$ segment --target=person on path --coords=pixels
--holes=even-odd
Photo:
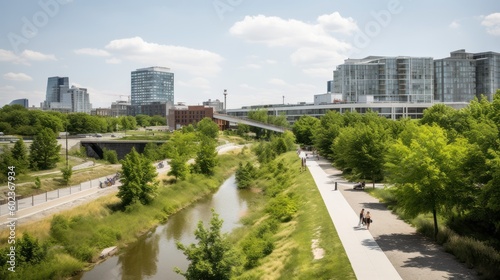
[[[365,216],[365,220],[367,228],[368,229],[369,229],[371,222],[371,216],[369,211],[368,210]]]
[[[360,213],[359,215],[359,219],[358,226],[359,227],[363,224],[364,226],[364,208],[363,208]]]

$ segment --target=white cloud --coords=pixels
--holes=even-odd
[[[30,50],[24,50],[21,54],[21,58],[28,60],[41,61],[55,61],[57,60],[55,56],[51,54],[45,54],[38,52]]]
[[[34,79],[28,75],[24,73],[16,73],[10,72],[3,75],[4,79],[8,80],[17,81],[31,81]]]
[[[110,56],[109,52],[108,52],[104,50],[92,48],[84,48],[80,49],[74,50],[74,53],[81,55],[87,55],[92,56],[105,57]]]
[[[459,22],[455,20],[453,21],[449,24],[449,26],[450,28],[455,29],[459,28],[461,26]]]
[[[500,13],[493,13],[491,14],[486,16],[481,23],[481,25],[485,26],[488,33],[495,36],[500,36]]]
[[[30,65],[29,61],[55,61],[58,59],[54,55],[50,54],[44,54],[40,52],[29,50],[25,50],[20,54],[18,55],[13,52],[8,50],[0,49],[0,62],[3,61],[10,62],[18,64]]]
[[[166,45],[147,42],[140,37],[134,37],[132,38],[118,39],[110,42],[104,47],[108,52],[118,59],[123,60],[127,60],[137,62],[143,65],[156,65],[171,68],[173,71],[184,70],[195,76],[212,76],[219,72],[221,68],[219,64],[222,62],[223,58],[219,55],[213,52],[206,50],[189,48],[180,46]]]
[[[351,34],[359,30],[359,29],[355,21],[351,17],[345,18],[341,16],[339,12],[335,12],[328,15],[323,15],[319,16],[317,20],[319,24],[321,24],[324,28],[326,30],[340,33]]]
[[[349,52],[353,50],[352,45],[338,38],[335,34],[351,35],[359,29],[355,21],[351,18],[344,18],[337,12],[327,15],[322,15],[318,17],[316,23],[309,23],[293,19],[284,19],[272,16],[270,17],[262,15],[252,16],[247,16],[242,20],[234,24],[229,31],[232,35],[243,39],[249,42],[265,44],[270,47],[287,47],[293,49],[290,55],[290,59],[293,64],[304,69],[321,69],[332,68],[334,64],[342,63]],[[332,74],[324,71],[305,71],[306,74],[317,75],[324,77],[325,73],[329,76]]]
[[[2,49],[0,49],[0,61],[5,61],[10,62],[18,60],[18,58],[15,54],[14,52]]]

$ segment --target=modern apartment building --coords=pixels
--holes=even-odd
[[[141,106],[146,105],[169,102],[173,104],[174,100],[174,73],[170,72],[170,68],[154,66],[156,67],[141,68],[131,72],[131,106],[133,107],[131,111],[135,114],[144,114]]]
[[[491,101],[497,89],[500,89],[500,53],[489,51],[491,52],[474,53],[473,58],[476,63],[476,93],[479,95],[484,94]]]
[[[433,98],[433,75],[434,70],[433,59],[430,57],[392,57],[370,56],[363,59],[347,59],[344,64],[338,66],[334,72],[333,77],[334,88],[333,92],[342,94],[343,101],[348,102],[364,102],[368,99],[378,102],[407,102],[411,103],[420,102],[431,102]]]
[[[468,102],[476,97],[476,61],[473,57],[473,53],[467,53],[464,49],[451,52],[450,57],[441,59],[434,60],[435,78],[434,80],[435,84],[434,100],[441,102]]]
[[[84,113],[90,114],[92,109],[89,98],[89,95],[86,88],[83,88],[72,86],[66,93],[62,95],[62,103],[71,108],[71,112],[75,112]]]

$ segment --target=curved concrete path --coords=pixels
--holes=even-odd
[[[349,183],[341,177],[341,172],[332,167],[330,162],[323,159],[318,160],[310,156],[306,164],[315,181],[345,249],[354,271],[357,279],[382,280],[402,279],[415,280],[456,279],[479,279],[474,271],[467,268],[453,256],[427,238],[417,233],[415,229],[401,220],[376,199],[365,192],[351,189],[354,183]],[[374,222],[368,230],[363,227],[358,227],[359,213],[362,208],[370,212]],[[335,182],[337,182],[337,192],[335,188]]]

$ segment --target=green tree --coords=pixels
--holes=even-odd
[[[122,161],[121,184],[117,196],[121,198],[123,206],[127,206],[137,202],[144,204],[148,204],[154,199],[158,185],[156,179],[157,173],[155,168],[150,160],[136,152],[134,147],[131,152]]]
[[[468,144],[465,139],[458,139],[454,142],[449,142],[444,130],[438,126],[418,125],[414,124],[407,126],[397,141],[389,147],[386,158],[385,171],[388,182],[395,185],[395,194],[404,211],[410,215],[415,216],[421,213],[432,212],[434,220],[434,232],[436,237],[438,232],[437,213],[444,210],[449,206],[453,207],[456,202],[454,195],[460,185],[460,166],[463,161]]]
[[[312,116],[304,115],[297,120],[293,125],[292,130],[299,144],[308,145],[313,145],[313,138],[314,132],[320,124],[320,120]]]
[[[159,115],[155,115],[151,117],[150,121],[150,125],[155,126],[162,126],[166,125],[166,117],[164,117]]]
[[[334,154],[331,148],[332,143],[340,133],[340,129],[344,127],[344,123],[343,118],[341,114],[335,111],[330,111],[323,115],[320,119],[320,124],[316,128],[313,133],[313,141],[316,148],[317,148],[321,155],[329,159],[335,159]]]
[[[12,152],[12,156],[15,160],[16,171],[19,173],[26,173],[29,167],[29,160],[28,151],[26,146],[22,138],[20,138],[15,144],[11,151]]]
[[[59,154],[61,146],[62,145],[58,145],[53,131],[49,128],[44,128],[35,136],[33,142],[30,147],[30,152],[29,157],[30,165],[31,169],[36,170],[44,170],[54,168],[59,160]]]
[[[189,167],[188,167],[186,158],[181,155],[177,153],[173,153],[170,157],[170,163],[169,161],[170,168],[169,172],[167,174],[175,177],[176,180],[184,180],[187,176],[189,173]]]
[[[152,161],[160,160],[161,159],[160,148],[157,144],[152,142],[148,142],[145,147],[144,150],[143,154],[144,156]]]
[[[61,170],[61,172],[63,176],[63,180],[66,185],[70,185],[69,184],[72,174],[72,167],[70,166],[66,167],[63,167]]]
[[[219,131],[219,127],[218,126],[214,121],[209,118],[206,117],[199,121],[196,127],[197,130],[200,135],[205,136],[211,139],[217,139]]]
[[[211,139],[206,136],[203,136],[201,142],[195,161],[194,167],[199,173],[207,175],[213,175],[215,167],[217,166],[217,153],[215,141]]]
[[[369,178],[375,180],[381,180],[383,177],[383,170],[384,156],[390,139],[389,134],[381,124],[375,124],[367,125],[363,123],[358,123],[351,127],[345,127],[340,130],[340,134],[335,140],[332,146],[333,153],[336,155],[334,162],[340,168],[345,169],[352,173],[356,179],[364,179]]]
[[[151,117],[147,115],[141,114],[137,115],[135,117],[137,124],[138,125],[142,127],[150,126],[150,123]]]
[[[257,171],[255,167],[254,167],[252,163],[248,162],[244,165],[240,162],[235,174],[235,178],[238,188],[242,189],[247,188],[248,188],[254,179],[256,175]]]
[[[2,147],[0,147],[0,155],[1,153],[0,162],[0,170],[2,170],[5,172],[0,172],[0,182],[7,182],[8,177],[6,172],[5,171],[9,170],[8,168],[14,166],[12,167],[16,167],[15,164],[16,164],[15,160],[12,155],[11,149],[10,149],[6,146]],[[14,172],[16,172],[17,174],[17,172],[14,168]]]
[[[228,280],[241,265],[241,261],[239,256],[227,238],[227,235],[221,233],[223,221],[218,216],[212,208],[213,217],[210,222],[210,228],[205,228],[202,222],[200,221],[195,232],[195,237],[198,243],[186,246],[177,241],[177,248],[182,251],[190,263],[186,271],[182,272],[179,268],[175,268],[175,272],[180,274],[189,280]]]

